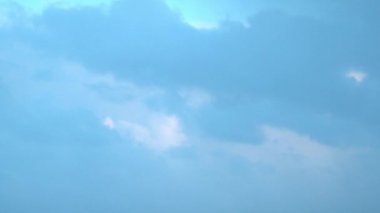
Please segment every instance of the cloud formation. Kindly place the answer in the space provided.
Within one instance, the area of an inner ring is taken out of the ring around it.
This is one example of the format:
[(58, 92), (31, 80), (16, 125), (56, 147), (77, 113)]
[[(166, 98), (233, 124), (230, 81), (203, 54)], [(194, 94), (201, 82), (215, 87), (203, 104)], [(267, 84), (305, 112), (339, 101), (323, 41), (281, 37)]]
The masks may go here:
[(356, 154), (355, 153), (354, 149), (343, 149), (337, 148), (323, 144), (309, 137), (290, 130), (272, 127), (270, 126), (262, 126), (261, 131), (264, 137), (262, 143), (256, 145), (248, 144), (239, 144), (227, 145), (226, 149), (249, 160), (255, 164), (266, 164), (278, 169), (300, 169), (314, 171), (312, 170), (329, 169), (336, 169), (344, 163), (344, 160), (350, 159), (350, 155)]
[[(107, 8), (82, 6), (74, 7), (51, 6), (36, 14), (20, 6), (5, 6), (6, 13), (1, 13), (0, 42), (0, 109), (0, 157), (0, 212), (48, 212), (55, 211), (70, 212), (188, 212), (374, 212), (380, 209), (377, 199), (380, 189), (378, 168), (379, 108), (379, 51), (378, 10), (368, 1), (305, 1), (194, 1), (186, 3), (204, 9), (207, 17), (194, 13), (195, 19), (190, 21), (186, 14), (176, 11), (160, 0), (116, 1)], [(206, 24), (207, 30), (191, 26), (194, 20)], [(363, 67), (361, 71), (347, 73), (348, 67)], [(225, 12), (231, 11), (231, 17), (221, 18)], [(257, 131), (253, 131), (264, 124), (270, 124)], [(361, 84), (357, 87), (350, 79)], [(365, 146), (367, 152), (359, 152)]]
[(186, 140), (187, 137), (183, 131), (179, 121), (176, 116), (167, 116), (163, 115), (161, 116), (157, 116), (153, 118), (144, 124), (134, 123), (126, 121), (120, 121), (120, 128), (117, 129), (124, 135), (131, 137), (133, 140), (156, 150), (162, 151), (182, 145)]

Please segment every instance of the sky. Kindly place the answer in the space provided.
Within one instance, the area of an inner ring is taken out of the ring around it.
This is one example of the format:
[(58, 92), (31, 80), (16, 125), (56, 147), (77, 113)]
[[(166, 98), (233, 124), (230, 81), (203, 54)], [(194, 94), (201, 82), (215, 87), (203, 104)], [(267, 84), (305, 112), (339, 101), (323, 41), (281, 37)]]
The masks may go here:
[(296, 213), (310, 212), (345, 213), (379, 212), (380, 180), (380, 113), (380, 62), (377, 58), (380, 54), (380, 3), (373, 0), (302, 0), (196, 0), (192, 1), (178, 0), (0, 0), (0, 212), (9, 213), (85, 213), (126, 212), (151, 213), (155, 212)]

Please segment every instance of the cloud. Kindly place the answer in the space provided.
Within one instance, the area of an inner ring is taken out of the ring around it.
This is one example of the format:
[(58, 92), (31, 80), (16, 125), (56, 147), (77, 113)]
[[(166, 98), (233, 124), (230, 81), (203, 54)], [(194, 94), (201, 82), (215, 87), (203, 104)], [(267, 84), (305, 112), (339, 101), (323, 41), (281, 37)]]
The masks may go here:
[(113, 129), (115, 128), (115, 124), (112, 118), (108, 117), (106, 117), (103, 121), (103, 125), (109, 128), (109, 129)]
[(245, 158), (256, 164), (262, 164), (272, 166), (279, 169), (293, 169), (295, 168), (308, 170), (321, 169), (336, 169), (346, 160), (355, 153), (355, 149), (350, 149), (338, 148), (321, 143), (308, 136), (287, 129), (265, 126), (260, 129), (264, 137), (262, 143), (256, 145), (248, 144), (228, 144), (226, 149), (235, 154)]
[[(180, 11), (184, 18), (189, 20), (208, 21), (218, 22), (226, 20), (243, 21), (264, 11), (281, 11), (290, 14), (300, 16), (310, 17), (321, 20), (347, 21), (351, 21), (351, 24), (360, 21), (371, 21), (376, 15), (377, 10), (375, 9), (378, 4), (377, 2), (366, 1), (366, 3), (361, 3), (355, 0), (338, 0), (333, 2), (325, 0), (308, 0), (304, 1), (290, 0), (222, 0), (218, 1), (212, 0), (194, 0), (190, 2), (178, 0), (164, 0), (173, 10)], [(351, 15), (355, 12), (360, 15), (360, 19)]]
[[(243, 21), (246, 27), (240, 23), (232, 20), (219, 23), (219, 30), (204, 32), (191, 28), (181, 16), (169, 9), (162, 1), (146, 1), (136, 4), (129, 1), (119, 1), (114, 3), (106, 14), (97, 8), (81, 7), (68, 9), (50, 8), (40, 15), (29, 18), (34, 28), (15, 27), (3, 41), (11, 49), (12, 44), (23, 45), (47, 55), (76, 62), (84, 67), (91, 73), (95, 73), (104, 78), (108, 75), (117, 80), (116, 84), (109, 82), (87, 83), (86, 87), (80, 87), (70, 91), (75, 97), (78, 90), (91, 87), (91, 95), (81, 99), (97, 98), (108, 99), (103, 103), (115, 113), (111, 114), (104, 110), (99, 110), (101, 119), (107, 116), (118, 118), (128, 117), (122, 108), (145, 111), (150, 111), (148, 105), (158, 107), (167, 114), (180, 114), (172, 111), (176, 103), (165, 100), (164, 90), (170, 93), (177, 88), (182, 88), (186, 85), (194, 85), (201, 90), (185, 89), (179, 92), (187, 106), (195, 108), (210, 104), (209, 90), (218, 100), (213, 111), (207, 111), (203, 117), (194, 119), (198, 126), (207, 129), (212, 128), (216, 131), (205, 131), (211, 135), (218, 131), (223, 134), (238, 136), (246, 134), (255, 114), (262, 122), (282, 120), (280, 126), (295, 123), (290, 116), (274, 117), (279, 110), (286, 114), (294, 108), (304, 111), (306, 116), (314, 119), (303, 119), (295, 129), (307, 126), (316, 130), (327, 127), (324, 125), (316, 126), (323, 114), (331, 114), (333, 118), (343, 120), (338, 128), (349, 122), (357, 122), (366, 126), (363, 131), (377, 123), (378, 116), (373, 116), (380, 104), (374, 97), (377, 92), (374, 87), (355, 93), (341, 81), (341, 69), (353, 61), (374, 70), (378, 66), (374, 60), (369, 60), (379, 55), (374, 51), (369, 51), (365, 48), (376, 41), (363, 39), (364, 44), (355, 42), (358, 36), (363, 38), (363, 31), (358, 32), (356, 28), (349, 25), (319, 21), (310, 17), (299, 16), (281, 11), (262, 11)], [(60, 99), (63, 104), (71, 103), (67, 92), (53, 97), (54, 100)], [(223, 122), (224, 116), (234, 123), (234, 128)], [(281, 109), (284, 105), (292, 106), (285, 110)], [(75, 101), (83, 104), (84, 99)], [(119, 105), (109, 104), (118, 101)], [(128, 103), (119, 104), (127, 99)], [(20, 51), (14, 51), (15, 56)], [(366, 106), (364, 110), (357, 110)]]
[(200, 22), (202, 21), (197, 22), (193, 21), (195, 22), (187, 22), (190, 26), (197, 30), (217, 30), (219, 28), (218, 24), (209, 22)]
[(367, 74), (361, 71), (353, 70), (351, 71), (349, 71), (346, 75), (346, 77), (351, 79), (355, 81), (360, 84), (361, 83), (367, 78)]
[(201, 89), (197, 88), (186, 88), (188, 89), (183, 89), (178, 91), (179, 96), (184, 100), (187, 106), (194, 108), (200, 108), (211, 103), (214, 99), (209, 93)]
[[(87, 111), (102, 120), (102, 124), (109, 129), (113, 129), (123, 137), (126, 142), (133, 140), (140, 143), (145, 146), (159, 150), (165, 150), (182, 145), (186, 138), (181, 126), (179, 117), (174, 115), (168, 115), (164, 114), (158, 109), (149, 105), (156, 102), (161, 102), (165, 100), (165, 92), (158, 87), (137, 85), (125, 79), (119, 80), (109, 73), (100, 73), (92, 72), (82, 65), (64, 60), (58, 60), (54, 58), (47, 60), (37, 53), (33, 51), (24, 52), (30, 59), (39, 63), (28, 65), (21, 69), (26, 62), (22, 60), (14, 60), (15, 69), (13, 71), (8, 70), (2, 73), (1, 78), (4, 82), (2, 85), (6, 90), (11, 92), (14, 100), (23, 103), (36, 103), (45, 104), (57, 110), (73, 110), (82, 109)], [(15, 85), (11, 82), (19, 82)], [(23, 85), (22, 89), (19, 84)]]
[[(379, 38), (377, 13), (372, 13), (373, 22), (361, 11), (359, 16), (349, 16), (364, 20), (365, 25), (355, 22), (331, 22), (281, 10), (263, 10), (252, 15), (251, 7), (246, 6), (249, 17), (239, 21), (232, 17), (218, 23), (218, 30), (199, 30), (189, 26), (188, 21), (168, 8), (159, 0), (117, 1), (105, 12), (99, 7), (50, 7), (38, 15), (10, 16), (12, 24), (0, 34), (0, 114), (2, 119), (0, 135), (1, 168), (20, 177), (20, 181), (4, 177), (8, 173), (0, 171), (0, 189), (0, 212), (48, 212), (60, 205), (63, 212), (79, 212), (78, 207), (87, 212), (151, 212), (157, 210), (164, 212), (250, 212), (254, 209), (259, 212), (364, 212), (376, 211), (379, 207), (377, 200), (379, 190), (378, 151), (372, 159), (356, 159), (356, 149), (346, 148), (355, 143), (378, 147), (379, 102), (378, 98)], [(341, 70), (352, 64), (371, 70), (371, 85), (358, 89), (348, 86)], [(240, 4), (244, 1), (212, 1), (228, 10), (228, 5)], [(211, 152), (217, 154), (202, 153), (208, 148), (207, 137), (215, 140)], [(259, 136), (251, 129), (263, 123), (271, 123), (259, 131)], [(314, 9), (314, 5), (306, 1), (301, 4)], [(284, 6), (293, 7), (286, 1), (277, 7)], [(204, 0), (196, 5), (208, 11), (203, 5)], [(341, 166), (344, 171), (338, 174), (334, 172)], [(192, 205), (206, 201), (211, 205)], [(317, 171), (310, 176), (305, 171)], [(158, 156), (152, 150), (162, 152)], [(323, 179), (326, 173), (331, 179)], [(360, 6), (369, 3), (360, 1)]]
[(144, 123), (135, 123), (123, 120), (119, 122), (121, 128), (117, 128), (121, 133), (121, 134), (131, 138), (135, 141), (142, 144), (147, 146), (156, 150), (163, 151), (168, 149), (177, 147), (185, 143), (187, 137), (183, 131), (180, 122), (176, 116), (170, 115), (162, 115), (160, 116), (156, 116), (152, 118)]

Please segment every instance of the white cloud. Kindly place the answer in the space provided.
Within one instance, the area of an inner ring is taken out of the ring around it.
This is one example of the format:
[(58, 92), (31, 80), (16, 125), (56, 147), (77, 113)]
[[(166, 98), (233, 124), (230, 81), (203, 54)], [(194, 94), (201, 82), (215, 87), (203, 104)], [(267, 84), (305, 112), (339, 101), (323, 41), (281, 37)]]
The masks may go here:
[(182, 99), (183, 98), (187, 106), (194, 108), (199, 108), (206, 105), (211, 103), (212, 102), (214, 98), (207, 92), (203, 90), (196, 88), (192, 88), (190, 89), (183, 89), (178, 92), (178, 93)]
[(113, 129), (115, 128), (115, 124), (112, 118), (108, 117), (106, 117), (103, 121), (103, 125), (109, 128), (109, 129)]
[(361, 83), (366, 79), (367, 75), (367, 74), (361, 71), (353, 70), (346, 73), (346, 77), (351, 79), (357, 82), (357, 83)]
[(349, 149), (341, 149), (323, 144), (309, 137), (290, 130), (267, 126), (261, 128), (264, 138), (263, 142), (259, 144), (254, 144), (231, 143), (225, 146), (224, 148), (233, 153), (249, 160), (254, 163), (258, 163), (270, 165), (279, 168), (292, 168), (313, 169), (318, 168), (323, 169), (336, 167), (335, 166), (343, 159), (353, 153), (353, 150)]
[[(126, 139), (131, 139), (148, 147), (158, 150), (166, 150), (180, 145), (185, 141), (186, 137), (182, 130), (178, 117), (173, 115), (163, 115), (148, 104), (157, 99), (160, 99), (165, 93), (162, 89), (154, 87), (143, 87), (124, 80), (122, 81), (115, 79), (112, 75), (106, 74), (99, 74), (88, 72), (83, 66), (65, 64), (63, 73), (65, 77), (58, 78), (52, 86), (56, 87), (58, 83), (59, 90), (55, 91), (61, 98), (65, 97), (64, 101), (60, 100), (59, 103), (63, 102), (83, 106), (92, 110), (99, 116), (104, 117), (103, 124), (107, 127), (115, 130)], [(64, 84), (71, 85), (67, 90)]]
[(120, 128), (118, 129), (121, 133), (121, 134), (133, 139), (133, 140), (156, 150), (160, 150), (161, 151), (180, 146), (185, 142), (187, 137), (183, 132), (179, 121), (177, 117), (172, 115), (163, 115), (156, 117), (142, 123), (131, 122), (127, 121), (120, 121)]
[[(124, 79), (120, 81), (109, 74), (101, 74), (87, 70), (87, 69), (79, 64), (63, 61), (57, 61), (51, 60), (40, 65), (29, 64), (23, 61), (16, 61), (15, 64), (20, 64), (20, 71), (6, 72), (2, 73), (2, 79), (3, 85), (7, 90), (11, 91), (16, 101), (23, 102), (34, 102), (42, 100), (52, 104), (55, 109), (86, 109), (96, 115), (105, 127), (114, 130), (127, 140), (131, 138), (139, 143), (158, 150), (164, 150), (181, 145), (186, 140), (186, 136), (183, 132), (180, 122), (180, 118), (174, 115), (169, 115), (163, 114), (150, 103), (157, 101), (161, 101), (166, 92), (160, 88), (143, 86), (132, 83)], [(35, 56), (31, 56), (30, 61), (42, 61), (38, 57), (34, 60)], [(11, 82), (19, 82), (19, 84), (14, 84)]]
[(197, 30), (215, 30), (219, 29), (219, 24), (211, 22), (201, 21), (185, 21), (185, 23), (189, 25), (193, 28)]

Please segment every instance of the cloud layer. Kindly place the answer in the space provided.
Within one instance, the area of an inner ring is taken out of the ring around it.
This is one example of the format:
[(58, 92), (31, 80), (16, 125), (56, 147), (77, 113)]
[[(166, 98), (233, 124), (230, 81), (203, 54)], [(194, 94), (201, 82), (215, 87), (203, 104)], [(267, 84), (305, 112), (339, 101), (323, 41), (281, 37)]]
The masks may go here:
[(37, 14), (27, 9), (37, 5), (1, 4), (0, 17), (0, 127), (0, 196), (0, 212), (158, 212), (336, 212), (375, 212), (380, 209), (377, 200), (380, 191), (378, 162), (379, 112), (379, 38), (376, 3), (349, 1), (305, 1), (195, 1), (191, 2), (147, 0), (138, 1), (116, 1), (105, 8), (98, 5), (70, 7), (52, 4)]

